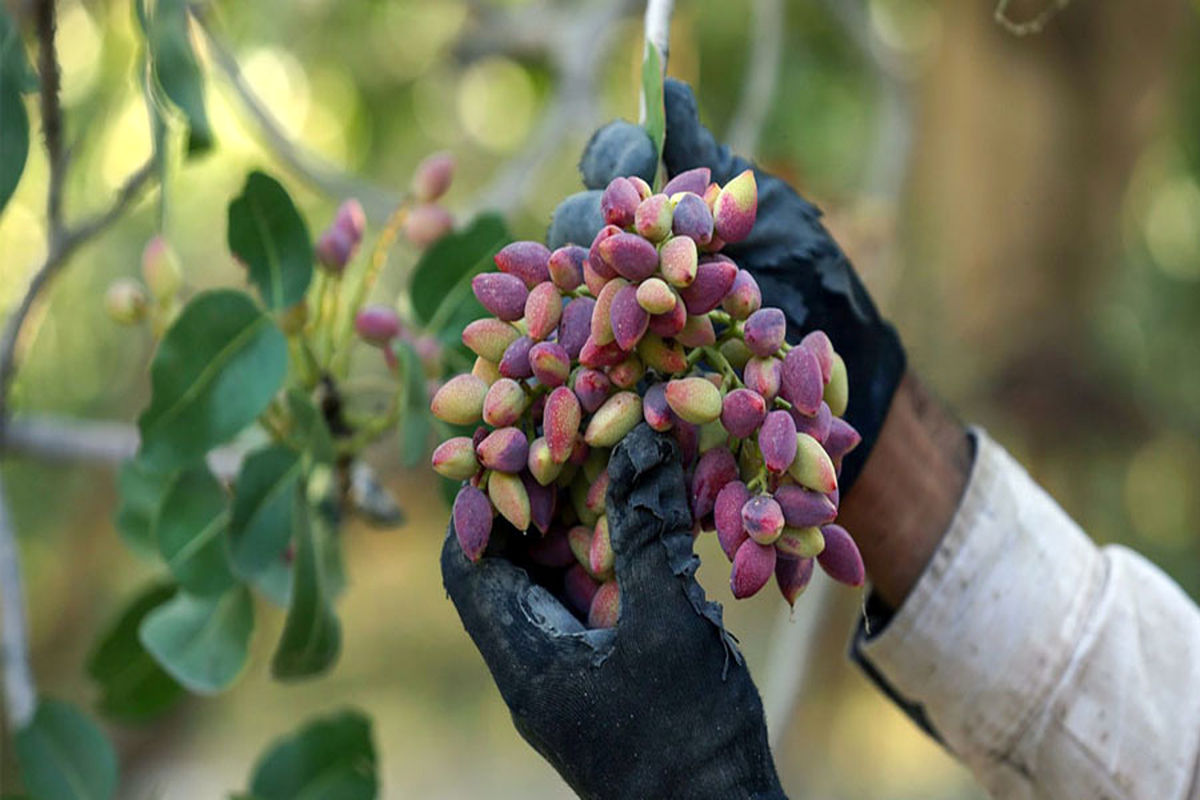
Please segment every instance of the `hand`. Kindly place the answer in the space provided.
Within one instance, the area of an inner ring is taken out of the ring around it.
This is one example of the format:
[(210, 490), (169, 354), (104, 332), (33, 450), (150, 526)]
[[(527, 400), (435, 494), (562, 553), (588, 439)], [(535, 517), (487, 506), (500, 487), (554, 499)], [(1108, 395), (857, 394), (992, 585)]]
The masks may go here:
[[(781, 180), (756, 168), (758, 191), (758, 217), (749, 239), (722, 250), (755, 276), (768, 303), (782, 309), (789, 320), (788, 341), (796, 341), (811, 329), (824, 329), (846, 362), (851, 390), (846, 418), (863, 437), (862, 444), (846, 456), (839, 484), (845, 498), (875, 443), (905, 368), (905, 355), (895, 330), (881, 318), (845, 255), (820, 223), (820, 212)], [(599, 210), (599, 193), (613, 177), (636, 174), (651, 181), (656, 164), (653, 146), (642, 128), (619, 120), (599, 130), (589, 143), (579, 166), (586, 186), (593, 191), (568, 197), (556, 212), (548, 236), (551, 248), (571, 240), (587, 246), (603, 223)], [(723, 184), (752, 165), (723, 147), (699, 121), (695, 99), (686, 84), (670, 79), (665, 83), (666, 137), (663, 158), (670, 176), (697, 167), (709, 167), (713, 181)]]
[(497, 554), (505, 548), (504, 534), (497, 529), (483, 558), (473, 565), (462, 553), (451, 526), (441, 558), (445, 586), (467, 630), (483, 656), (522, 736), (544, 757), (582, 798), (784, 798), (770, 754), (760, 698), (735, 646), (721, 625), (721, 606), (708, 602), (693, 576), (700, 561), (692, 552), (692, 527), (681, 465), (672, 440), (641, 424), (616, 447), (610, 463), (607, 509), (622, 610), (614, 629), (588, 630), (545, 588), (533, 582), (528, 571)]

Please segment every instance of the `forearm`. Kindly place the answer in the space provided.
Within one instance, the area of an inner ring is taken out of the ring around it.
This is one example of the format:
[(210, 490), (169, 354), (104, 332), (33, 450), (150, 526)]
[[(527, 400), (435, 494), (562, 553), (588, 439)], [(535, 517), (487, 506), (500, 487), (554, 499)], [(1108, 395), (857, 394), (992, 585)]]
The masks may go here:
[[(960, 758), (995, 796), (1033, 798), (1152, 797), (1173, 800), (1196, 796), (1200, 737), (1200, 610), (1172, 582), (1142, 557), (1121, 547), (1098, 548), (1012, 458), (980, 431), (973, 431), (974, 453), (960, 448), (947, 414), (916, 402), (911, 379), (905, 379), (879, 441), (887, 449), (873, 454), (847, 502), (874, 582), (894, 610), (884, 626), (857, 632), (854, 655), (876, 681)], [(913, 438), (905, 449), (901, 432)], [(949, 498), (957, 496), (947, 520)]]
[(958, 507), (972, 466), (973, 448), (966, 430), (937, 399), (931, 396), (913, 373), (907, 372), (899, 385), (879, 436), (858, 479), (841, 504), (839, 520), (855, 536), (875, 593), (893, 609), (899, 607), (933, 556)]

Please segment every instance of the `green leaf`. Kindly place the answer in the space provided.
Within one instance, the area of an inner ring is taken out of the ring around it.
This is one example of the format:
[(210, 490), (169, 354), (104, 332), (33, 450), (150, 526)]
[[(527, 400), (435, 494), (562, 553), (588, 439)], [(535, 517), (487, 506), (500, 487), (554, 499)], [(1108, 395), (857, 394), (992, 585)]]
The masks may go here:
[(230, 563), (227, 534), (229, 523), (228, 497), (221, 485), (205, 466), (199, 465), (181, 472), (170, 485), (164, 494), (155, 519), (155, 534), (160, 553), (183, 590), (197, 596), (219, 595), (234, 584)]
[(16, 81), (6, 72), (0, 72), (0, 212), (2, 212), (15, 191), (23, 172), (29, 149), (29, 124), (26, 110)]
[(19, 30), (4, 7), (0, 5), (0, 214), (18, 186), (27, 159), (30, 140), (28, 116), (21, 94), (37, 87), (37, 81), (28, 63)]
[(124, 462), (119, 470), (117, 479), (120, 502), (115, 517), (115, 524), (124, 541), (139, 554), (157, 556), (159, 551), (154, 534), (154, 522), (163, 495), (175, 476), (175, 472), (153, 469), (142, 460), (134, 458)]
[(482, 214), (463, 230), (448, 234), (426, 250), (413, 271), (411, 286), (411, 300), (418, 321), (427, 326), (435, 320), (439, 323), (433, 332), (437, 333), (445, 329), (450, 320), (468, 315), (467, 322), (486, 313), (474, 298), (470, 285), (473, 276), (493, 266), (493, 257), (511, 238), (501, 217), (496, 214)]
[(371, 737), (371, 722), (364, 714), (354, 710), (345, 711), (312, 721), (295, 733), (276, 741), (257, 763), (251, 777), (251, 794), (263, 800), (371, 800), (377, 796), (376, 756)]
[(235, 572), (243, 578), (253, 578), (280, 560), (292, 536), (292, 513), (293, 497), (303, 472), (303, 464), (299, 453), (283, 445), (273, 445), (249, 455), (243, 463), (234, 488), (233, 518), (230, 527), (231, 548)]
[(19, 30), (5, 6), (0, 3), (0, 80), (8, 80), (22, 93), (34, 92), (38, 87), (38, 81), (29, 63)]
[(267, 306), (272, 309), (283, 309), (294, 305), (303, 299), (313, 275), (313, 250), (307, 227), (284, 187), (271, 177), (259, 171), (250, 172), (242, 193), (229, 204), (227, 237), (228, 247), (247, 269), (250, 281), (255, 285)]
[(251, 585), (269, 601), (278, 606), (285, 608), (289, 605), (291, 586), (292, 573), (290, 557), (282, 555), (270, 563), (250, 580)]
[(87, 662), (87, 672), (100, 686), (99, 710), (107, 716), (121, 722), (140, 723), (153, 718), (172, 707), (184, 693), (184, 689), (154, 661), (138, 639), (138, 627), (149, 612), (169, 599), (176, 592), (172, 584), (156, 584), (141, 592), (128, 606), (109, 630), (98, 640)]
[(336, 498), (336, 489), (333, 496), (314, 506), (313, 523), (324, 531), (327, 544), (323, 549), (322, 572), (325, 580), (324, 585), (331, 604), (344, 592), (347, 582), (343, 557), (343, 550), (339, 541), (341, 516), (340, 503)]
[(400, 424), (403, 464), (407, 467), (417, 466), (425, 456), (431, 428), (428, 412), (428, 402), (422, 364), (411, 342), (397, 338), (396, 350), (401, 366), (404, 383), (404, 397)]
[(269, 317), (262, 313), (247, 294), (232, 290), (213, 290), (199, 294), (185, 307), (166, 334), (151, 364), (152, 400), (138, 421), (143, 444), (140, 458), (151, 467), (162, 470), (186, 465), (248, 426), (269, 403), (285, 377), (288, 363), (288, 347), (283, 335)]
[(188, 154), (198, 154), (210, 148), (213, 142), (212, 130), (205, 110), (204, 83), (189, 36), (187, 0), (158, 0), (147, 23), (146, 32), (153, 75), (165, 95), (182, 113), (188, 124)]
[(332, 436), (323, 416), (306, 393), (293, 387), (287, 391), (287, 403), (291, 415), (296, 436), (294, 442), (290, 437), (288, 442), (300, 449), (311, 462), (328, 464), (333, 462), (336, 455)]
[(221, 596), (200, 598), (180, 592), (174, 598), (150, 612), (144, 619), (139, 629), (139, 638), (145, 648), (172, 677), (192, 692), (203, 694), (217, 693), (231, 685), (246, 663), (250, 637), (254, 626), (253, 604), (250, 592), (239, 584)]
[(20, 772), (28, 794), (37, 800), (104, 800), (113, 796), (117, 781), (117, 759), (111, 744), (93, 722), (68, 703), (42, 697), (31, 722), (15, 733), (15, 748)]
[(328, 550), (335, 546), (327, 526), (309, 504), (303, 486), (298, 486), (292, 495), (295, 549), (291, 601), (281, 638), (272, 661), (272, 674), (281, 680), (298, 679), (317, 675), (327, 670), (335, 661), (340, 650), (341, 636), (340, 624), (332, 607), (332, 590)]
[(666, 126), (663, 83), (662, 58), (656, 45), (647, 40), (645, 44), (642, 72), (642, 90), (645, 103), (645, 121), (643, 126), (653, 142), (661, 162)]

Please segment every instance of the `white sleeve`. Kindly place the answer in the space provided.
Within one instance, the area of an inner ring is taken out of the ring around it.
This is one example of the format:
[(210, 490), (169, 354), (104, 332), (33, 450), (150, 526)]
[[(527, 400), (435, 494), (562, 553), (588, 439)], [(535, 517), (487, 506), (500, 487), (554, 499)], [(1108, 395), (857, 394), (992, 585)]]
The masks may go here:
[(1184, 800), (1200, 797), (1200, 611), (1172, 580), (1138, 554), (1119, 546), (1099, 548), (1000, 446), (975, 429), (976, 455), (971, 477), (950, 529), (911, 594), (882, 630), (858, 631), (853, 654), (871, 677), (970, 768), (987, 791), (1000, 798)]

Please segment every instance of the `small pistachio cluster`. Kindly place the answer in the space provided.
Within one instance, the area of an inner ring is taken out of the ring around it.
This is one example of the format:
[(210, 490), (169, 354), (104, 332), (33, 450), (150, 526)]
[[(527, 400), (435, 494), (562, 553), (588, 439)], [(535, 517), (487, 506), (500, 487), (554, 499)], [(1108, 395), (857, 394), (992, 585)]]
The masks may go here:
[[(426, 156), (413, 173), (410, 190), (411, 202), (406, 208), (402, 229), (406, 237), (418, 248), (426, 248), (451, 230), (454, 223), (451, 213), (437, 202), (451, 186), (455, 167), (454, 158), (448, 153), (440, 152)], [(334, 274), (340, 274), (353, 259), (362, 241), (366, 223), (365, 211), (356, 199), (349, 199), (340, 206), (333, 222), (319, 236), (314, 249), (317, 258), (322, 267)]]
[(750, 169), (720, 187), (702, 167), (675, 176), (657, 194), (639, 177), (614, 179), (601, 196), (605, 225), (588, 248), (572, 244), (552, 251), (536, 241), (510, 243), (494, 257), (498, 272), (482, 273), (472, 281), (475, 297), (492, 316), (468, 324), (461, 339), (477, 357), (472, 372), (451, 378), (432, 398), (431, 413), (448, 424), (479, 425), (473, 436), (451, 437), (435, 450), (432, 466), (443, 476), (465, 482), (454, 503), (453, 522), (463, 552), (474, 561), (482, 557), (497, 513), (520, 531), (537, 530), (529, 539), (529, 559), (540, 566), (563, 569), (563, 595), (594, 628), (615, 625), (620, 603), (605, 505), (610, 450), (641, 421), (676, 438), (690, 483), (690, 504), (697, 531), (714, 529), (732, 565), (731, 589), (739, 599), (757, 593), (774, 574), (787, 602), (794, 603), (819, 563), (836, 580), (859, 586), (864, 579), (861, 557), (847, 532), (836, 524), (840, 460), (860, 442), (857, 432), (841, 418), (848, 401), (847, 369), (826, 334), (815, 330), (793, 347), (786, 342), (786, 318), (779, 308), (764, 307), (755, 278), (719, 250), (750, 235), (757, 212), (757, 187)]
[(132, 277), (119, 278), (110, 284), (105, 295), (105, 309), (111, 319), (121, 324), (134, 325), (151, 317), (158, 329), (166, 328), (179, 308), (178, 296), (183, 284), (180, 263), (167, 240), (162, 236), (155, 236), (146, 245), (142, 254), (141, 265), (142, 281)]

